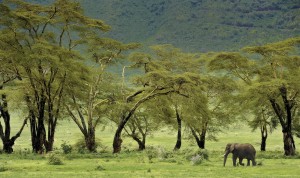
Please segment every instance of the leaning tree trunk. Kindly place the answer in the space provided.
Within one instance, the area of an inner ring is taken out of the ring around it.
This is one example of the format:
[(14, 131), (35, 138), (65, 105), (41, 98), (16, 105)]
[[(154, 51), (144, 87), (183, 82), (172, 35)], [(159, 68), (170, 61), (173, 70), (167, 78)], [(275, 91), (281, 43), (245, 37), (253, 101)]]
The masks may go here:
[(121, 134), (125, 126), (125, 125), (131, 116), (130, 114), (129, 116), (125, 117), (123, 115), (121, 122), (119, 124), (114, 136), (113, 145), (113, 153), (119, 153), (121, 151), (121, 147), (123, 140), (121, 138)]
[(284, 109), (281, 108), (281, 107), (274, 98), (272, 98), (268, 101), (270, 101), (274, 111), (276, 114), (279, 120), (282, 127), (283, 138), (284, 146), (284, 151), (286, 156), (290, 156), (295, 155), (296, 149), (292, 133), (292, 109), (296, 102), (295, 103), (294, 98), (290, 99), (288, 99), (287, 94), (287, 89), (284, 85), (279, 88), (280, 94), (282, 98), (284, 105)]
[(199, 132), (192, 128), (191, 126), (190, 128), (192, 132), (192, 134), (194, 137), (199, 148), (204, 149), (205, 149), (205, 145), (206, 135), (208, 122), (204, 122), (203, 124), (204, 124), (202, 127), (201, 133), (197, 133)]
[(132, 135), (132, 138), (138, 143), (139, 147), (139, 151), (141, 151), (145, 149), (146, 148), (145, 144), (145, 140), (144, 136), (142, 140), (137, 137), (136, 135)]
[(266, 151), (266, 143), (267, 137), (268, 135), (266, 126), (265, 125), (261, 127), (261, 151)]
[(204, 149), (205, 149), (205, 144), (206, 130), (202, 130), (201, 133), (202, 134), (198, 134), (201, 136), (198, 136), (197, 132), (191, 127), (190, 128), (192, 132), (192, 136), (193, 135), (199, 148)]
[(178, 111), (177, 107), (175, 111), (176, 111), (177, 126), (178, 128), (177, 136), (177, 140), (175, 145), (174, 150), (179, 150), (181, 147), (181, 141), (182, 143), (181, 139), (182, 141), (181, 137), (182, 123), (182, 121), (178, 112)]

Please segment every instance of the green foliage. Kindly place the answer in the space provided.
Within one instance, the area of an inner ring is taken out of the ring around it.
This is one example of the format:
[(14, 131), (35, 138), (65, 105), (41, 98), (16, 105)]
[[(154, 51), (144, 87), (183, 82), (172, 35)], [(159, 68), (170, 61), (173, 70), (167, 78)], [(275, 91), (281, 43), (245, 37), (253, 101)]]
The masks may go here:
[(4, 172), (10, 170), (5, 166), (3, 165), (5, 164), (0, 164), (0, 172)]
[(72, 145), (66, 143), (68, 142), (64, 141), (61, 145), (61, 149), (62, 149), (64, 154), (68, 154), (71, 153), (73, 148)]
[(204, 158), (199, 155), (195, 155), (197, 156), (193, 156), (190, 160), (191, 160), (191, 164), (194, 166), (199, 165), (202, 163)]
[(48, 164), (51, 165), (63, 165), (63, 162), (60, 156), (54, 153), (51, 153), (48, 158)]
[(209, 159), (209, 155), (207, 150), (206, 149), (202, 149), (196, 148), (198, 149), (191, 149), (189, 148), (182, 151), (182, 153), (184, 153), (186, 160), (191, 160), (193, 163), (192, 159), (196, 159), (194, 160), (195, 162), (200, 161), (200, 164), (202, 160), (207, 160)]
[(105, 169), (103, 166), (99, 165), (95, 168), (95, 170), (100, 171), (104, 171)]
[[(87, 150), (87, 146), (84, 138), (81, 138), (80, 140), (79, 138), (73, 146), (69, 145), (72, 149), (73, 147), (75, 151), (76, 150), (78, 153), (82, 154), (89, 153), (89, 150)], [(105, 151), (106, 148), (105, 148), (101, 142), (101, 140), (100, 139), (96, 139), (95, 146), (97, 150), (97, 148), (101, 148)]]

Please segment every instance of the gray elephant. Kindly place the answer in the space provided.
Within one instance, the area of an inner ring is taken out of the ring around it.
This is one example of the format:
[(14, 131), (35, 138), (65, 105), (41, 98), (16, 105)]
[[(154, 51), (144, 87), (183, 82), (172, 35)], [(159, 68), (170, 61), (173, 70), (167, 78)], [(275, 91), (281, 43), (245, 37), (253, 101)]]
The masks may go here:
[(224, 157), (224, 166), (225, 166), (228, 154), (231, 153), (234, 155), (232, 156), (233, 162), (233, 166), (236, 166), (236, 161), (238, 157), (239, 159), (239, 164), (243, 166), (244, 166), (244, 162), (243, 164), (242, 162), (245, 157), (247, 160), (247, 166), (250, 166), (250, 159), (252, 162), (252, 166), (255, 166), (256, 164), (255, 159), (256, 151), (254, 147), (250, 144), (246, 143), (247, 144), (232, 143), (228, 143), (226, 147)]

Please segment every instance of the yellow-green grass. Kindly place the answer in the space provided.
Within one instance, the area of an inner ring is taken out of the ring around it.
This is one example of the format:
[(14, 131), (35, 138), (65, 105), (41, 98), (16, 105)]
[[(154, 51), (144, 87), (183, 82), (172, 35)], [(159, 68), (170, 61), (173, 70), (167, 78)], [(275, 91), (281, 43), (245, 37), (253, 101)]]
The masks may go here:
[[(124, 147), (121, 153), (116, 155), (112, 154), (112, 142), (115, 126), (109, 125), (103, 130), (99, 127), (96, 133), (97, 138), (101, 140), (101, 144), (106, 148), (103, 153), (100, 147), (97, 154), (80, 154), (74, 151), (72, 154), (68, 155), (63, 154), (60, 146), (64, 141), (72, 145), (82, 137), (80, 131), (72, 121), (61, 121), (57, 129), (55, 144), (57, 155), (63, 162), (63, 165), (48, 165), (49, 154), (43, 155), (36, 155), (31, 153), (31, 147), (29, 127), (26, 127), (20, 138), (16, 142), (14, 148), (15, 152), (12, 155), (0, 154), (0, 177), (85, 177), (189, 177), (291, 177), (300, 177), (300, 161), (299, 156), (292, 158), (285, 158), (283, 155), (283, 144), (281, 132), (279, 128), (269, 135), (267, 142), (267, 151), (262, 153), (260, 151), (260, 135), (259, 131), (252, 132), (247, 126), (240, 124), (236, 124), (229, 129), (218, 135), (219, 141), (207, 141), (206, 146), (209, 156), (209, 160), (205, 160), (199, 165), (193, 166), (190, 160), (187, 160), (183, 152), (189, 148), (197, 149), (194, 140), (187, 140), (186, 132), (183, 133), (182, 151), (176, 152), (172, 152), (176, 139), (176, 131), (168, 128), (156, 132), (147, 138), (147, 146), (159, 147), (163, 147), (165, 151), (171, 153), (171, 157), (163, 159), (156, 155), (150, 162), (147, 151), (141, 152), (133, 151), (137, 148), (137, 144), (130, 138), (125, 138), (123, 143)], [(230, 142), (235, 142), (250, 143), (254, 145), (257, 151), (257, 162), (263, 165), (253, 167), (232, 167), (231, 155), (228, 158), (226, 167), (223, 167), (223, 153), (225, 145)], [(15, 133), (21, 124), (20, 120), (13, 117), (12, 126), (13, 133)], [(298, 138), (295, 138), (296, 148), (300, 146)]]

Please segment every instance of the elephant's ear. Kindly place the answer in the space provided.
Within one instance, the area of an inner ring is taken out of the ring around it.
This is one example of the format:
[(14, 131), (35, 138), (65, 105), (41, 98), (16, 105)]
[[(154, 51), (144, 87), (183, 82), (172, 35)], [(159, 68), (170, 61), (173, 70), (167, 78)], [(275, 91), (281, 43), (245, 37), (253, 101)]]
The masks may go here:
[(235, 144), (232, 144), (230, 147), (230, 152), (233, 152), (235, 148)]

